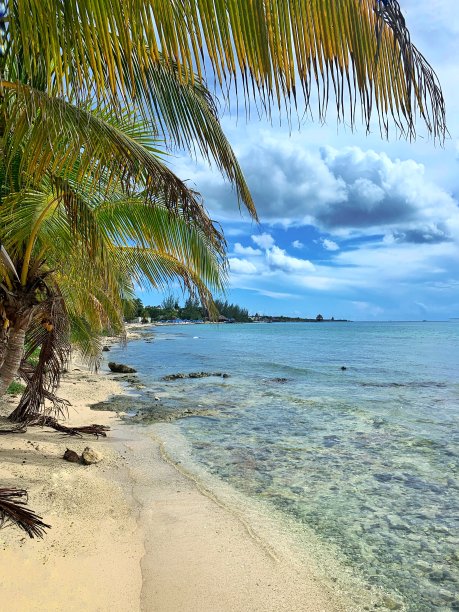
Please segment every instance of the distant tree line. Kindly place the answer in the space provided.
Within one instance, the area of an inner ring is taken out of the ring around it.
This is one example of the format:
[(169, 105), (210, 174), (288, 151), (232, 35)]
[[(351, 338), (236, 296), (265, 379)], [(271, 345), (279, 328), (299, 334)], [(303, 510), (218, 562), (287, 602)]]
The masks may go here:
[[(128, 321), (136, 318), (149, 319), (153, 321), (165, 321), (177, 319), (195, 321), (208, 319), (208, 314), (206, 309), (202, 307), (200, 301), (196, 298), (188, 297), (182, 307), (174, 296), (167, 296), (159, 306), (144, 306), (142, 300), (137, 298), (125, 306), (125, 317)], [(237, 322), (251, 322), (248, 310), (227, 301), (215, 300), (216, 307), (221, 318), (227, 319)]]

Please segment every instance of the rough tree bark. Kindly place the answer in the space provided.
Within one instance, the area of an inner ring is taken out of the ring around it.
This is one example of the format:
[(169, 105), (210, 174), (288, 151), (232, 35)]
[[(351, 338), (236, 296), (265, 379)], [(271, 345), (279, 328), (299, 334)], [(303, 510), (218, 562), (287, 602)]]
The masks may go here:
[(24, 351), (25, 336), (27, 325), (26, 323), (22, 323), (10, 330), (6, 347), (3, 357), (4, 357), (3, 362), (0, 368), (0, 398), (5, 394), (7, 389), (16, 376), (20, 366)]

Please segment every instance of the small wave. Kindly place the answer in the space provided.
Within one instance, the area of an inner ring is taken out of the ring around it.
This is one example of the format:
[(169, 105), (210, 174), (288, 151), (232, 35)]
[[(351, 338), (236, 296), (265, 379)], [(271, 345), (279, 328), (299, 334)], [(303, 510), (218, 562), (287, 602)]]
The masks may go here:
[(290, 365), (281, 363), (271, 362), (258, 362), (258, 364), (264, 368), (268, 368), (277, 371), (296, 373), (305, 374), (311, 372), (311, 368), (307, 368)]
[(388, 388), (442, 388), (446, 388), (447, 384), (443, 382), (433, 381), (411, 381), (402, 383), (398, 382), (363, 382), (357, 383), (363, 387)]

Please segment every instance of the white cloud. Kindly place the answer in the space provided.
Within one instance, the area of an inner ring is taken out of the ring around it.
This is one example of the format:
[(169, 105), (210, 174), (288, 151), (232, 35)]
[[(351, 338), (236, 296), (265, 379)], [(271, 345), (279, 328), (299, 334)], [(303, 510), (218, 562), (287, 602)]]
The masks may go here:
[(322, 242), (323, 247), (327, 250), (330, 251), (336, 251), (340, 249), (339, 245), (335, 242), (331, 240), (327, 239), (323, 239)]
[(276, 246), (274, 246), (267, 251), (266, 257), (267, 261), (271, 268), (278, 269), (287, 272), (313, 272), (315, 269), (314, 265), (308, 260), (299, 259), (288, 255), (286, 251)]
[(266, 290), (259, 290), (256, 292), (262, 295), (276, 299), (298, 299), (299, 297), (300, 296), (294, 294), (288, 293), (278, 292)]
[(269, 249), (276, 243), (271, 235), (267, 233), (262, 233), (264, 234), (256, 235), (252, 235), (251, 237), (255, 244), (264, 249)]
[(239, 243), (235, 243), (234, 248), (234, 253), (247, 256), (254, 256), (261, 255), (262, 251), (258, 249), (254, 249), (254, 248), (250, 246), (246, 247), (243, 246)]
[[(432, 243), (450, 240), (459, 235), (459, 205), (448, 190), (430, 179), (425, 165), (414, 160), (391, 157), (386, 153), (354, 146), (326, 147), (315, 151), (307, 150), (300, 141), (281, 136), (275, 139), (265, 135), (256, 142), (249, 142), (239, 156), (259, 214), (263, 222), (285, 227), (311, 225), (323, 231), (332, 231), (336, 235), (365, 235), (394, 233), (397, 242)], [(222, 180), (217, 184), (214, 178), (208, 182), (202, 178), (204, 198), (216, 213), (224, 216), (234, 209), (234, 194)], [(265, 233), (253, 238), (259, 248), (270, 248), (273, 244), (272, 235)]]
[(257, 268), (253, 263), (243, 259), (237, 258), (229, 258), (228, 260), (230, 267), (230, 272), (237, 274), (257, 274)]
[(294, 240), (292, 243), (292, 247), (296, 249), (300, 249), (304, 248), (304, 244), (298, 240)]
[(227, 227), (224, 232), (226, 236), (230, 236), (234, 237), (239, 236), (245, 236), (247, 232), (245, 228), (243, 227), (238, 228), (236, 227)]

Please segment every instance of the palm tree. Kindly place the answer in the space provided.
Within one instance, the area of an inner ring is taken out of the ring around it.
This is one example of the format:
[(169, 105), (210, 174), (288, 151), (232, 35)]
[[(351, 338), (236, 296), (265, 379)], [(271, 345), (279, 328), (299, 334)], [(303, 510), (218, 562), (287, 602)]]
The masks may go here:
[[(21, 417), (42, 405), (43, 398), (51, 399), (58, 411), (63, 405), (48, 389), (55, 388), (68, 347), (69, 321), (74, 334), (85, 341), (87, 355), (92, 357), (100, 346), (93, 334), (101, 329), (101, 319), (119, 331), (122, 325), (121, 297), (132, 297), (132, 282), (158, 284), (158, 280), (180, 278), (189, 290), (197, 289), (204, 304), (212, 306), (209, 288), (221, 289), (225, 276), (224, 239), (209, 218), (196, 193), (191, 190), (170, 171), (163, 161), (164, 154), (156, 137), (158, 121), (139, 121), (140, 113), (119, 108), (114, 112), (91, 97), (82, 102), (71, 92), (68, 101), (58, 97), (55, 85), (45, 86), (42, 64), (35, 66), (33, 74), (26, 74), (22, 52), (13, 58), (11, 45), (3, 58), (3, 72), (10, 80), (4, 81), (0, 99), (0, 128), (3, 156), (0, 164), (2, 232), (4, 262), (0, 270), (0, 323), (0, 397), (16, 374), (21, 363), (26, 333), (29, 347), (42, 346), (40, 362), (33, 372), (26, 362), (21, 370), (29, 385), (14, 418)], [(212, 97), (199, 78), (191, 84), (179, 83), (176, 68), (159, 64), (151, 72), (151, 87), (159, 80), (176, 102), (178, 113), (183, 105), (193, 109), (192, 118), (186, 125), (189, 136), (202, 144), (206, 140), (213, 157), (235, 187), (239, 197), (255, 218), (256, 213), (246, 184), (233, 152), (221, 129)], [(56, 221), (58, 233), (66, 223), (67, 241), (53, 260), (43, 238), (44, 231), (55, 246), (57, 233), (48, 231), (51, 221)], [(65, 256), (72, 238), (91, 255), (84, 270), (78, 269), (85, 260), (80, 252), (77, 266)], [(116, 263), (111, 262), (111, 276), (107, 273), (108, 249), (99, 235), (102, 226), (117, 250)], [(83, 322), (68, 309), (78, 301), (84, 303), (85, 317), (97, 303), (95, 315)], [(77, 288), (79, 278), (105, 279), (96, 294), (86, 282)], [(5, 245), (15, 262), (16, 270), (5, 257)], [(55, 270), (51, 277), (48, 271), (52, 260)], [(48, 355), (43, 349), (45, 338), (48, 345)], [(56, 269), (61, 269), (58, 283)], [(121, 265), (117, 276), (112, 274)]]
[[(71, 171), (49, 160), (38, 177), (25, 172), (35, 125), (23, 134), (20, 146), (15, 148), (15, 165), (9, 170), (2, 164), (4, 192), (0, 213), (0, 238), (9, 256), (10, 265), (0, 261), (0, 348), (0, 396), (20, 369), (28, 384), (19, 406), (12, 416), (12, 420), (24, 420), (41, 409), (46, 398), (59, 413), (64, 405), (54, 394), (62, 368), (68, 354), (70, 329), (87, 358), (96, 359), (101, 347), (94, 334), (110, 327), (118, 332), (122, 329), (123, 300), (134, 297), (134, 284), (166, 287), (171, 281), (180, 280), (190, 292), (196, 291), (205, 305), (212, 307), (211, 291), (221, 291), (225, 277), (225, 245), (222, 235), (210, 220), (195, 194), (174, 176), (164, 183), (158, 182), (152, 194), (149, 190), (153, 172), (137, 178), (134, 190), (126, 189), (122, 172), (116, 173), (110, 164), (105, 162), (104, 150), (92, 158), (97, 164), (99, 189), (94, 190), (94, 166), (86, 165), (85, 152), (72, 161)], [(96, 130), (102, 127), (110, 136), (113, 130), (117, 140), (128, 143), (130, 151), (144, 158), (144, 164), (159, 167), (159, 173), (164, 172), (155, 144), (148, 135), (148, 128), (129, 112), (121, 119), (93, 109), (85, 112), (91, 116), (86, 123), (87, 143), (91, 138), (91, 121), (96, 120)], [(54, 153), (58, 160), (66, 153), (67, 140), (54, 137)], [(37, 348), (41, 349), (37, 367), (31, 368), (27, 360)], [(171, 185), (180, 195), (171, 208)], [(10, 128), (9, 133), (16, 135), (16, 129)]]

